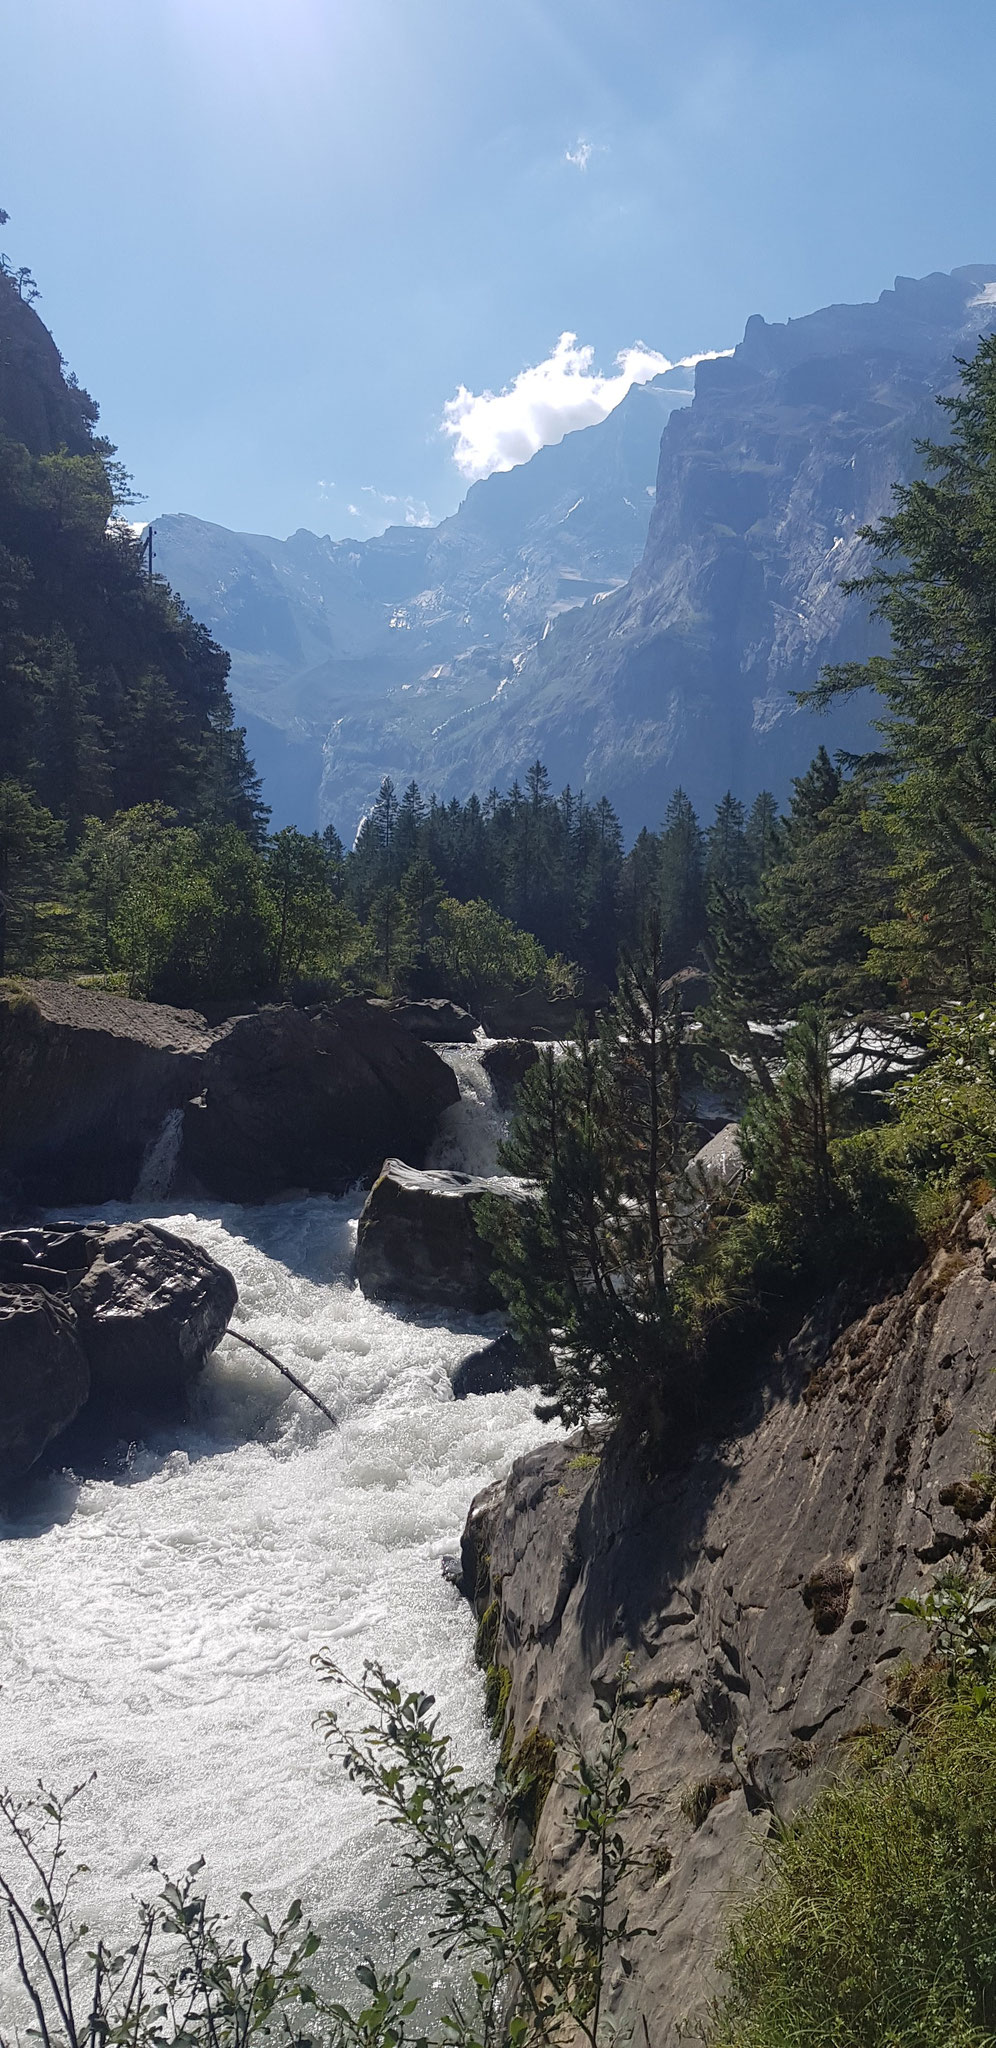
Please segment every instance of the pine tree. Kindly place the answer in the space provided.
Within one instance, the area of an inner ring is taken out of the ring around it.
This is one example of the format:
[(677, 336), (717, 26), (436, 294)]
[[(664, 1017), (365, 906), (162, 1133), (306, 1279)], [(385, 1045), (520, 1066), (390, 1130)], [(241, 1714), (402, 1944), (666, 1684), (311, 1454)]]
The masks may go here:
[(939, 401), (951, 425), (950, 440), (919, 443), (925, 473), (912, 484), (895, 488), (895, 511), (862, 535), (879, 554), (871, 574), (847, 587), (869, 597), (873, 613), (888, 624), (892, 642), (889, 654), (827, 671), (808, 698), (821, 706), (866, 687), (875, 688), (884, 703), (881, 805), (899, 897), (899, 914), (883, 938), (899, 975), (920, 999), (968, 992), (996, 970), (989, 906), (996, 883), (996, 413), (996, 336), (989, 335), (962, 369), (961, 390)]
[(706, 833), (705, 879), (707, 890), (714, 888), (741, 890), (746, 885), (749, 869), (749, 859), (746, 838), (744, 805), (728, 791), (716, 808), (714, 821)]
[(671, 972), (689, 965), (705, 931), (705, 904), (703, 836), (693, 806), (684, 792), (678, 788), (668, 804), (660, 839), (660, 869), (658, 904), (667, 956)]
[(768, 926), (743, 891), (719, 887), (713, 893), (710, 906), (709, 946), (711, 971), (711, 997), (701, 1020), (705, 1038), (737, 1061), (748, 1061), (760, 1088), (768, 1094), (773, 1090), (771, 1063), (778, 1044), (767, 1033), (751, 1030), (751, 1026), (773, 1026), (784, 1020), (791, 1006), (790, 986), (780, 964)]
[(768, 870), (779, 857), (782, 835), (776, 799), (769, 791), (762, 791), (755, 799), (748, 814), (745, 825), (748, 883), (755, 895), (760, 887)]
[(752, 1194), (762, 1201), (786, 1200), (819, 1218), (827, 1215), (835, 1198), (831, 1142), (838, 1124), (839, 1102), (830, 1080), (830, 1030), (825, 1016), (814, 1008), (806, 1008), (784, 1041), (782, 1070), (773, 1090), (754, 1096), (741, 1123), (740, 1143), (749, 1169)]

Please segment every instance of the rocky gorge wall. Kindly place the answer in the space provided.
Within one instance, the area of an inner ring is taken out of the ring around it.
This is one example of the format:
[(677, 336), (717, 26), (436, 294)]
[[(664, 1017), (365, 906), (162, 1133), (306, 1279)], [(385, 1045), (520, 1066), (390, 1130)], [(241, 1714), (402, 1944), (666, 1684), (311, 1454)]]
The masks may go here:
[(592, 1693), (610, 1694), (626, 1658), (634, 1700), (631, 1843), (640, 1861), (629, 1902), (631, 1923), (652, 1930), (633, 1945), (634, 1973), (614, 1977), (610, 1996), (617, 2019), (664, 2048), (707, 2006), (716, 1981), (711, 1966), (733, 1903), (757, 1879), (773, 1815), (787, 1816), (811, 1795), (857, 1730), (890, 1717), (889, 1686), (905, 1651), (922, 1650), (918, 1625), (893, 1614), (896, 1597), (930, 1581), (941, 1559), (977, 1559), (994, 1532), (990, 1489), (971, 1478), (988, 1461), (977, 1437), (996, 1417), (996, 1250), (991, 1209), (964, 1219), (956, 1245), (940, 1253), (904, 1287), (831, 1338), (832, 1318), (807, 1327), (766, 1375), (755, 1376), (723, 1440), (704, 1440), (655, 1476), (640, 1470), (608, 1440), (558, 1442), (531, 1452), (473, 1505), (463, 1543), (463, 1583), (484, 1619), (480, 1632), (518, 1742), (537, 1729), (557, 1746), (557, 1776), (540, 1818), (535, 1845), (542, 1873), (567, 1889), (583, 1877), (564, 1818), (573, 1740), (593, 1746), (597, 1728)]

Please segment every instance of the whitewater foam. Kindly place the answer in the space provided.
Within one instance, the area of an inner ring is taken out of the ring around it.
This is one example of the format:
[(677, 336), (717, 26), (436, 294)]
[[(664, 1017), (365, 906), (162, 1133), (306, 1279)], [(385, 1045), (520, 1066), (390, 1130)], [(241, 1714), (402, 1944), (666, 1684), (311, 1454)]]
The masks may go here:
[[(120, 1477), (39, 1477), (0, 1541), (0, 1749), (4, 1779), (25, 1791), (40, 1777), (59, 1790), (97, 1770), (81, 1821), (94, 1921), (117, 1930), (128, 1922), (128, 1898), (148, 1888), (148, 1857), (179, 1870), (203, 1853), (212, 1895), (227, 1906), (246, 1888), (273, 1907), (300, 1893), (309, 1912), (352, 1951), (377, 1940), (380, 1921), (404, 1918), (386, 1849), (374, 1845), (370, 1811), (326, 1756), (311, 1721), (326, 1699), (309, 1659), (324, 1644), (353, 1673), (371, 1656), (408, 1682), (433, 1691), (469, 1765), (488, 1766), (470, 1612), (441, 1574), (441, 1557), (456, 1549), (470, 1498), (543, 1434), (527, 1391), (454, 1402), (450, 1377), (461, 1360), (498, 1326), (495, 1318), (441, 1322), (366, 1302), (349, 1277), (360, 1199), (305, 1198), (254, 1208), (142, 1211), (201, 1244), (235, 1273), (241, 1297), (232, 1323), (282, 1358), (329, 1405), (341, 1425), (335, 1430), (264, 1362), (226, 1338), (202, 1374), (192, 1421), (133, 1448)], [(102, 1212), (117, 1221), (141, 1212), (121, 1206)]]

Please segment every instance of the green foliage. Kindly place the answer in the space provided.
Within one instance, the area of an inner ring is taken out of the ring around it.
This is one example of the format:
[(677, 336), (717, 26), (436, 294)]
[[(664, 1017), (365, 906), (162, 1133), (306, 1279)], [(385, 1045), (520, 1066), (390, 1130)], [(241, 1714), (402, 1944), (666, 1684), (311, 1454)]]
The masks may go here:
[(795, 1821), (776, 1830), (765, 1884), (736, 1918), (722, 1962), (731, 1988), (715, 2010), (707, 2036), (711, 2048), (782, 2048), (791, 2041), (826, 2048), (989, 2048), (996, 2038), (996, 1693), (993, 1678), (995, 1600), (991, 1585), (948, 1572), (923, 1597), (900, 1600), (898, 1609), (932, 1626), (941, 1658), (907, 1674), (901, 1687), (914, 1722), (902, 1751), (886, 1736), (864, 1745), (841, 1776)]
[(831, 1145), (839, 1117), (839, 1099), (832, 1088), (829, 1067), (830, 1035), (826, 1018), (814, 1009), (806, 1009), (783, 1039), (781, 1075), (768, 1092), (758, 1091), (749, 1104), (740, 1128), (740, 1144), (750, 1173), (752, 1191), (760, 1201), (787, 1200), (810, 1208), (816, 1220), (827, 1214), (834, 1192)]
[(890, 847), (898, 899), (895, 911), (876, 920), (876, 950), (887, 971), (905, 988), (934, 1000), (943, 994), (964, 995), (993, 976), (992, 886), (996, 873), (996, 603), (996, 338), (989, 335), (962, 369), (962, 390), (939, 401), (951, 424), (949, 441), (919, 444), (926, 474), (895, 492), (896, 510), (864, 535), (880, 555), (878, 567), (858, 584), (891, 631), (891, 651), (862, 666), (853, 664), (827, 672), (810, 698), (821, 704), (870, 685), (884, 698), (885, 714), (879, 723), (886, 749), (877, 802)]
[[(361, 1991), (358, 2010), (321, 1992), (311, 1966), (321, 1946), (296, 1900), (276, 1923), (243, 1894), (246, 1925), (238, 1926), (211, 1911), (198, 1883), (202, 1864), (194, 1864), (177, 1883), (156, 1873), (156, 1897), (138, 1906), (133, 1937), (111, 1944), (74, 1918), (73, 1898), (84, 1868), (69, 1863), (66, 1816), (85, 1786), (61, 1801), (44, 1792), (26, 1806), (0, 1793), (0, 1831), (6, 1830), (9, 1854), (0, 1856), (0, 1892), (16, 1967), (34, 2017), (32, 2039), (50, 2048), (262, 2048), (266, 2041), (285, 2041), (289, 2048), (568, 2048), (569, 2043), (605, 2048), (614, 2037), (602, 2009), (610, 1968), (628, 1965), (629, 1926), (618, 1893), (633, 1865), (623, 1830), (631, 1793), (625, 1770), (629, 1748), (622, 1681), (611, 1704), (596, 1701), (603, 1732), (593, 1756), (578, 1755), (566, 1776), (572, 1836), (583, 1865), (582, 1882), (569, 1897), (552, 1894), (540, 1884), (528, 1857), (511, 1859), (510, 1824), (523, 1819), (534, 1830), (556, 1775), (556, 1749), (535, 1731), (488, 1789), (466, 1780), (434, 1713), (432, 1696), (405, 1692), (377, 1666), (368, 1665), (359, 1684), (348, 1680), (322, 1653), (317, 1669), (365, 1719), (358, 1734), (344, 1725), (338, 1705), (321, 1716), (330, 1750), (398, 1837), (413, 1892), (428, 1896), (434, 1913), (433, 1948), (448, 1966), (438, 2021), (428, 2022), (412, 1983), (420, 1952), (385, 1966), (367, 1958), (353, 1971)], [(0, 2020), (0, 2048), (16, 2047), (5, 2017)]]
[(938, 1011), (926, 1019), (930, 1059), (921, 1073), (897, 1084), (895, 1091), (901, 1132), (911, 1160), (921, 1174), (934, 1177), (952, 1175), (962, 1181), (979, 1174), (996, 1180), (996, 1009), (972, 1003), (946, 1012)]
[(678, 1399), (676, 1368), (680, 1355), (668, 1277), (682, 1224), (673, 1199), (683, 1161), (683, 1123), (679, 1112), (680, 1000), (666, 985), (664, 938), (658, 921), (639, 956), (621, 962), (618, 991), (593, 1038), (580, 1022), (577, 1038), (558, 1057), (547, 1047), (525, 1078), (502, 1164), (535, 1184), (536, 1196), (509, 1221), (506, 1205), (486, 1197), (477, 1206), (478, 1225), (495, 1252), (495, 1277), (509, 1305), (512, 1323), (534, 1362), (551, 1412), (573, 1425), (601, 1412), (624, 1420), (630, 1430), (660, 1435)]
[(551, 996), (572, 994), (574, 978), (569, 964), (559, 958), (550, 959), (533, 935), (518, 929), (481, 898), (465, 903), (444, 896), (436, 909), (436, 935), (430, 949), (445, 991), (470, 1004), (473, 1009), (483, 1008), (498, 995), (512, 995), (536, 986)]
[(23, 786), (9, 776), (0, 780), (0, 975), (5, 971), (9, 953), (15, 946), (22, 960), (36, 956), (39, 943), (38, 924), (43, 900), (51, 880), (54, 857), (62, 841), (62, 825)]
[[(63, 822), (73, 843), (85, 818), (160, 801), (175, 810), (183, 823), (234, 824), (258, 840), (265, 817), (240, 728), (235, 727), (226, 683), (230, 659), (158, 578), (147, 579), (132, 530), (112, 517), (129, 492), (111, 444), (94, 434), (98, 408), (69, 378), (50, 398), (62, 446), (30, 448), (0, 429), (0, 674), (5, 714), (0, 737), (0, 777), (18, 780)], [(21, 353), (43, 344), (44, 331), (18, 292), (17, 279), (0, 274), (0, 347), (16, 331)]]

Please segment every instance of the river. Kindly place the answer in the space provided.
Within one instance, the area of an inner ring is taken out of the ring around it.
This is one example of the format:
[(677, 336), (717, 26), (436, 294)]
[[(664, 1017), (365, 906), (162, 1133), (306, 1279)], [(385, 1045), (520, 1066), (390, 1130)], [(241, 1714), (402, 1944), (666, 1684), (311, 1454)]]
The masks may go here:
[[(323, 1644), (353, 1673), (371, 1656), (406, 1681), (433, 1691), (469, 1765), (488, 1768), (480, 1675), (473, 1666), (473, 1617), (441, 1573), (474, 1494), (544, 1435), (528, 1391), (454, 1402), (450, 1375), (501, 1320), (417, 1317), (366, 1302), (350, 1278), (360, 1195), (341, 1199), (295, 1197), (266, 1206), (178, 1209), (166, 1200), (103, 1210), (113, 1221), (146, 1214), (202, 1244), (234, 1272), (241, 1296), (234, 1323), (283, 1360), (325, 1400), (340, 1422), (333, 1428), (264, 1363), (226, 1338), (202, 1374), (192, 1419), (132, 1447), (114, 1477), (62, 1473), (37, 1479), (0, 1535), (0, 1776), (25, 1792), (40, 1778), (57, 1791), (97, 1772), (78, 1807), (76, 1843), (90, 1868), (88, 1904), (95, 1925), (117, 1931), (128, 1923), (130, 1898), (149, 1891), (149, 1855), (175, 1871), (204, 1855), (210, 1894), (226, 1908), (247, 1888), (269, 1908), (297, 1895), (336, 1948), (363, 1948), (406, 1914), (370, 1811), (327, 1757), (312, 1723), (325, 1695), (309, 1660)], [(461, 1102), (445, 1116), (434, 1161), (491, 1172), (501, 1124), (476, 1046), (446, 1049), (461, 1084)]]

